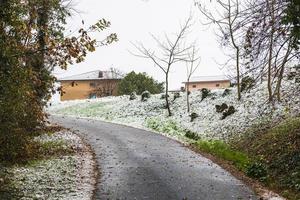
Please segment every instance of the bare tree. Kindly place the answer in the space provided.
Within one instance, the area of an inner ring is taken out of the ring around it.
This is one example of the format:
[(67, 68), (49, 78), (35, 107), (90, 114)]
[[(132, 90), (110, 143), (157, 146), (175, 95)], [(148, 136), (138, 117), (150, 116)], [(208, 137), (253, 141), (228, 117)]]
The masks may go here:
[(277, 0), (260, 0), (256, 1), (252, 0), (248, 0), (247, 11), (245, 14), (245, 18), (248, 22), (250, 24), (247, 30), (245, 48), (246, 46), (246, 56), (250, 57), (250, 69), (257, 72), (258, 76), (267, 77), (267, 85), (269, 102), (273, 102), (275, 97), (279, 102), (281, 99), (281, 86), (284, 75), (286, 64), (299, 56), (300, 52), (296, 49), (292, 48), (295, 38), (291, 32), (293, 28), (291, 24), (286, 24), (282, 23), (282, 19), (285, 14), (284, 10), (288, 7), (288, 2)]
[[(256, 79), (267, 80), (267, 86), (269, 102), (273, 101), (275, 96), (280, 102), (281, 98), (281, 86), (286, 64), (298, 57), (300, 51), (292, 47), (296, 40), (295, 36), (291, 33), (293, 29), (293, 25), (284, 23), (282, 20), (286, 14), (285, 11), (288, 5), (288, 1), (276, 0), (218, 0), (213, 1), (217, 8), (211, 12), (206, 9), (202, 4), (196, 3), (200, 10), (209, 20), (207, 24), (216, 24), (219, 28), (223, 46), (229, 46), (233, 48), (235, 52), (235, 57), (230, 58), (236, 62), (236, 70), (238, 97), (241, 98), (240, 83), (240, 77), (246, 74), (252, 74)], [(245, 72), (241, 67), (242, 63), (246, 67)]]
[(191, 51), (189, 54), (189, 59), (186, 63), (187, 76), (186, 87), (186, 96), (187, 108), (188, 114), (190, 111), (190, 104), (189, 100), (190, 90), (189, 92), (190, 79), (199, 66), (200, 64), (200, 56), (197, 56), (198, 52), (194, 44)]
[(165, 97), (166, 107), (168, 111), (168, 115), (171, 116), (172, 114), (171, 112), (168, 92), (169, 84), (169, 73), (172, 66), (176, 63), (181, 62), (185, 62), (189, 60), (188, 52), (193, 47), (190, 45), (186, 46), (185, 39), (192, 24), (192, 17), (190, 16), (181, 27), (179, 32), (174, 39), (165, 34), (165, 41), (162, 41), (158, 38), (152, 35), (153, 39), (157, 45), (160, 54), (154, 50), (148, 49), (141, 43), (137, 44), (133, 44), (138, 52), (138, 54), (133, 55), (151, 60), (165, 75)]
[(94, 84), (95, 89), (93, 91), (96, 95), (98, 97), (112, 96), (116, 90), (118, 86), (119, 80), (120, 80), (124, 77), (124, 73), (120, 70), (116, 68), (111, 67), (109, 70), (109, 71), (104, 72), (106, 73), (106, 77), (104, 77), (104, 80), (96, 82)]
[(105, 81), (95, 83), (95, 89), (93, 91), (96, 95), (98, 97), (112, 96), (115, 91), (117, 87), (117, 81), (113, 80), (103, 80)]
[(222, 39), (220, 41), (221, 45), (232, 48), (234, 51), (234, 55), (232, 58), (230, 55), (230, 60), (234, 60), (235, 62), (236, 77), (237, 85), (237, 90), (238, 100), (242, 99), (241, 98), (241, 87), (240, 81), (241, 71), (240, 67), (241, 49), (241, 31), (242, 25), (241, 21), (240, 2), (239, 0), (226, 0), (228, 1), (220, 0), (216, 0), (214, 6), (213, 11), (207, 9), (205, 6), (198, 2), (195, 3), (199, 9), (202, 14), (206, 17), (208, 21), (203, 23), (206, 25), (215, 24), (219, 27), (219, 32), (218, 36)]

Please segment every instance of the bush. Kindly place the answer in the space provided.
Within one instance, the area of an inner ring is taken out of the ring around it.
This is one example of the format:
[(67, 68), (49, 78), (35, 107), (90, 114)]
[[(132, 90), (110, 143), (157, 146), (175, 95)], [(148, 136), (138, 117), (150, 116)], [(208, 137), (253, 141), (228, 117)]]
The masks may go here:
[(11, 69), (0, 67), (0, 132), (0, 162), (4, 161), (9, 162), (21, 161), (22, 159), (26, 159), (30, 153), (31, 149), (31, 144), (29, 144), (29, 139), (34, 130), (43, 120), (44, 115), (42, 106), (39, 103), (32, 89), (31, 82), (30, 73), (18, 67)]
[(300, 73), (300, 65), (296, 65), (292, 67), (291, 70), (287, 75), (288, 80), (293, 80), (294, 78), (296, 83), (297, 83), (297, 79), (299, 83)]
[(144, 91), (141, 95), (141, 101), (147, 101), (147, 99), (149, 99), (151, 95), (149, 91)]
[(25, 158), (29, 157), (30, 151), (29, 152), (30, 147), (29, 138), (23, 130), (13, 130), (13, 131), (9, 133), (5, 133), (7, 134), (6, 136), (2, 135), (1, 134), (0, 141), (1, 148), (0, 151), (0, 163), (10, 163), (27, 160)]
[(189, 120), (192, 122), (198, 117), (200, 116), (198, 114), (193, 112), (194, 113), (192, 113), (189, 115), (191, 119)]
[(267, 177), (267, 169), (265, 165), (263, 163), (259, 162), (255, 162), (250, 164), (249, 164), (246, 169), (246, 175), (253, 178), (257, 179), (261, 181), (266, 181)]
[(136, 92), (132, 92), (130, 95), (130, 96), (129, 100), (133, 100), (137, 99), (137, 97)]
[(204, 88), (202, 89), (201, 90), (201, 95), (202, 93), (201, 97), (201, 101), (202, 101), (206, 98), (211, 95), (211, 91), (208, 89)]
[(218, 105), (214, 106), (216, 107), (216, 112), (221, 113), (227, 109), (228, 109), (228, 105), (225, 103), (221, 104), (223, 105)]
[[(278, 123), (278, 121), (271, 123), (269, 121), (256, 125), (242, 135), (244, 136), (235, 141), (235, 148), (248, 153), (251, 157), (258, 158), (262, 158), (264, 162), (263, 163), (266, 167), (268, 174), (268, 181), (275, 189), (287, 192), (282, 194), (288, 199), (300, 199), (300, 136), (299, 132), (300, 128), (300, 117), (291, 118), (285, 119)], [(249, 167), (248, 173), (259, 178), (257, 171), (263, 171), (257, 166)], [(255, 170), (257, 168), (260, 170)]]
[(175, 92), (173, 97), (173, 101), (177, 100), (176, 99), (181, 97), (179, 92)]
[(225, 89), (222, 95), (222, 97), (228, 96), (231, 92), (231, 90), (229, 89)]
[(217, 94), (216, 93), (212, 93), (210, 96), (211, 96), (211, 100), (215, 100), (217, 98)]
[(133, 71), (129, 73), (119, 82), (118, 87), (118, 94), (121, 95), (128, 95), (132, 93), (132, 92), (136, 92), (138, 95), (142, 95), (143, 91), (148, 91), (152, 94), (158, 94), (163, 92), (164, 90), (164, 83), (160, 83), (156, 81), (145, 73), (136, 73)]
[[(166, 97), (165, 93), (164, 95), (163, 93), (160, 98), (161, 99), (165, 99)], [(168, 97), (170, 96), (168, 95), (167, 95)]]
[(196, 140), (196, 141), (201, 139), (199, 135), (196, 133), (189, 130), (186, 130), (185, 137), (195, 140)]
[(255, 83), (255, 82), (254, 78), (247, 76), (243, 78), (242, 77), (241, 84), (241, 92), (249, 90), (254, 87)]
[(221, 117), (222, 120), (226, 118), (236, 112), (235, 108), (233, 106), (229, 106), (229, 108), (224, 111), (223, 114), (222, 119)]

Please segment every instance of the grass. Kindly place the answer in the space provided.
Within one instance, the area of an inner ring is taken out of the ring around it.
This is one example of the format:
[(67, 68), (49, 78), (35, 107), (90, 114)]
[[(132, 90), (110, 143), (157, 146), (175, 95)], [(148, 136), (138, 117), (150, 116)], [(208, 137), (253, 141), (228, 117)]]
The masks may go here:
[(251, 162), (252, 164), (252, 162), (248, 155), (239, 151), (235, 150), (234, 150), (227, 144), (221, 141), (217, 140), (205, 141), (206, 140), (201, 140), (194, 143), (194, 145), (200, 150), (206, 153), (208, 153), (212, 155), (227, 161), (229, 161), (240, 170), (244, 171), (244, 173)]
[(94, 103), (87, 104), (83, 103), (78, 105), (66, 107), (56, 111), (58, 114), (71, 115), (78, 115), (84, 117), (90, 117), (101, 116), (105, 116), (106, 120), (111, 120), (110, 111), (110, 107), (112, 106), (110, 102), (96, 102)]
[(170, 135), (177, 135), (183, 137), (188, 141), (192, 143), (193, 146), (202, 151), (213, 155), (224, 160), (229, 161), (240, 170), (245, 171), (248, 165), (251, 164), (251, 160), (246, 154), (236, 150), (234, 150), (227, 144), (221, 141), (217, 140), (210, 140), (212, 141), (202, 140), (197, 134), (185, 129), (184, 129), (177, 125), (175, 121), (169, 120), (163, 121), (156, 118), (152, 118), (147, 121), (147, 127), (159, 132), (166, 133)]
[(289, 199), (296, 200), (300, 200), (300, 117), (286, 119), (273, 126), (267, 126), (261, 125), (262, 128), (256, 127), (244, 134), (244, 136), (238, 140), (233, 142), (234, 146), (241, 151), (245, 152), (251, 156), (259, 157), (267, 168), (268, 178), (266, 185), (275, 190), (279, 191), (284, 196)]
[(219, 140), (203, 140), (195, 135), (177, 125), (173, 120), (161, 120), (157, 118), (152, 118), (146, 121), (147, 127), (159, 132), (165, 133), (169, 135), (177, 135), (180, 139), (185, 138), (184, 140), (190, 142), (192, 146), (221, 160), (229, 163), (235, 168), (242, 172), (247, 176), (257, 180), (271, 189), (276, 191), (288, 199), (295, 200), (300, 200), (300, 117), (284, 120), (275, 126), (271, 124), (262, 124), (253, 128), (244, 134), (242, 138), (234, 138), (231, 142), (227, 143)]
[(158, 132), (163, 133), (165, 133), (172, 136), (178, 136), (182, 137), (185, 135), (186, 131), (178, 125), (175, 121), (171, 120), (162, 120), (158, 118), (151, 118), (146, 121), (146, 126), (151, 129)]
[(230, 162), (234, 167), (243, 172), (250, 177), (256, 179), (269, 188), (279, 193), (286, 198), (292, 200), (300, 200), (300, 117), (285, 119), (276, 125), (268, 124), (262, 124), (259, 126), (254, 127), (248, 131), (240, 138), (236, 138), (228, 144), (222, 141), (214, 140), (207, 141), (203, 140), (194, 141), (193, 144), (199, 150), (214, 156), (219, 159)]
[(37, 149), (36, 150), (36, 158), (32, 160), (37, 160), (50, 158), (54, 156), (71, 155), (76, 152), (68, 146), (66, 142), (62, 140), (57, 140), (59, 141), (55, 141), (39, 142), (36, 145)]
[[(72, 156), (75, 152), (75, 150), (71, 148), (64, 140), (43, 141), (36, 141), (32, 138), (44, 134), (49, 136), (56, 132), (61, 130), (61, 127), (47, 127), (45, 129), (41, 129), (39, 134), (37, 130), (32, 136), (30, 140), (30, 152), (26, 158), (10, 162), (0, 162), (0, 199), (18, 199), (17, 196), (23, 193), (19, 190), (19, 186), (15, 182), (15, 174), (13, 173), (14, 169), (19, 168), (27, 168), (25, 169), (34, 168), (39, 170), (41, 166), (45, 166), (49, 163), (51, 163), (51, 160), (59, 158), (62, 156)], [(26, 181), (29, 181), (30, 178), (26, 178)], [(26, 177), (26, 175), (23, 176)]]

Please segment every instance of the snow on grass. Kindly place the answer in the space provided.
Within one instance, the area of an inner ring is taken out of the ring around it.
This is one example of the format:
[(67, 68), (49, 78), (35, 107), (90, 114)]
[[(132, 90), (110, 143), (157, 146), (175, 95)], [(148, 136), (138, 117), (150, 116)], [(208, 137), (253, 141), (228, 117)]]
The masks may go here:
[[(257, 86), (247, 93), (243, 93), (241, 101), (236, 101), (236, 89), (230, 89), (230, 95), (222, 96), (224, 89), (213, 90), (211, 96), (201, 101), (201, 91), (193, 92), (190, 96), (191, 110), (199, 115), (192, 123), (190, 119), (190, 113), (187, 113), (185, 93), (181, 93), (181, 97), (173, 101), (173, 95), (170, 95), (171, 105), (173, 116), (167, 118), (167, 111), (164, 107), (165, 104), (164, 99), (160, 99), (161, 95), (153, 95), (146, 102), (142, 102), (140, 98), (130, 101), (129, 96), (109, 97), (92, 100), (80, 100), (61, 102), (47, 109), (52, 114), (64, 115), (97, 119), (119, 123), (146, 129), (150, 128), (159, 132), (168, 132), (172, 137), (182, 135), (186, 129), (195, 132), (204, 139), (216, 139), (227, 140), (233, 136), (241, 133), (253, 125), (263, 122), (267, 122), (289, 116), (299, 115), (300, 111), (300, 85), (293, 82), (284, 81), (282, 90), (283, 100), (272, 105), (267, 102), (268, 96), (265, 83)], [(222, 113), (217, 113), (215, 106), (223, 103), (235, 107), (236, 112), (225, 119), (221, 121)], [(171, 131), (164, 130), (171, 124), (175, 130)], [(153, 128), (153, 123), (155, 122), (158, 127)]]
[(96, 183), (95, 176), (95, 165), (92, 154), (88, 148), (77, 135), (67, 131), (62, 131), (49, 135), (45, 134), (37, 137), (33, 140), (40, 143), (42, 147), (45, 145), (51, 145), (52, 148), (61, 148), (67, 152), (71, 151), (74, 153), (66, 153), (61, 155), (57, 155), (41, 160), (34, 160), (23, 166), (18, 166), (8, 167), (4, 170), (9, 180), (9, 187), (6, 191), (7, 194), (0, 195), (4, 198), (28, 200), (31, 199), (58, 199), (87, 200), (92, 198), (94, 188)]

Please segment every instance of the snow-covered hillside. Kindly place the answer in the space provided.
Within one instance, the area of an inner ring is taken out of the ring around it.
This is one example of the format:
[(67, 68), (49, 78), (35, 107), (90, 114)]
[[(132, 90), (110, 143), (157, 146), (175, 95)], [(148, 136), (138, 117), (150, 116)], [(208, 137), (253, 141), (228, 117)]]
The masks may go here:
[[(181, 92), (181, 97), (173, 101), (173, 94), (170, 95), (171, 104), (171, 108), (173, 115), (172, 117), (167, 117), (167, 111), (164, 107), (165, 102), (160, 95), (153, 95), (146, 102), (142, 102), (140, 96), (135, 100), (129, 100), (129, 96), (109, 97), (92, 100), (81, 100), (62, 102), (55, 104), (48, 108), (48, 113), (99, 119), (119, 123), (141, 128), (154, 128), (159, 131), (165, 131), (159, 128), (161, 126), (167, 129), (179, 129), (179, 131), (175, 131), (174, 135), (184, 133), (180, 130), (189, 130), (195, 132), (201, 137), (207, 139), (219, 139), (226, 140), (232, 136), (243, 132), (248, 128), (256, 124), (264, 123), (291, 116), (296, 116), (300, 114), (300, 85), (293, 82), (284, 82), (282, 94), (282, 102), (271, 105), (267, 102), (267, 95), (266, 86), (262, 84), (243, 94), (241, 102), (236, 100), (236, 92), (234, 88), (230, 89), (230, 95), (223, 96), (224, 89), (215, 90), (211, 91), (212, 95), (201, 101), (201, 92), (195, 92), (190, 95), (191, 107), (191, 112), (187, 114), (186, 98), (186, 94)], [(234, 106), (236, 112), (222, 120), (222, 113), (216, 113), (216, 105), (220, 105), (225, 102), (228, 106)], [(199, 115), (192, 123), (190, 113), (196, 113)], [(171, 132), (173, 130), (165, 130)]]

